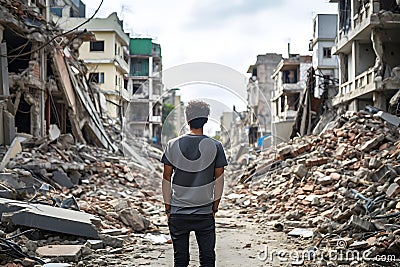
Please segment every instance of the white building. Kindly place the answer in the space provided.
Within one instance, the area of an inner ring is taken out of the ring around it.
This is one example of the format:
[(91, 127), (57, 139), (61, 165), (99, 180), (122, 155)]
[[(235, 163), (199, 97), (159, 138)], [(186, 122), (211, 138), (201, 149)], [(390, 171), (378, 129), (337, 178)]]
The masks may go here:
[(271, 100), (272, 112), (272, 127), (273, 145), (283, 142), (288, 141), (290, 137), (302, 94), (306, 85), (307, 71), (312, 65), (312, 60), (311, 56), (290, 55), (290, 58), (282, 59), (276, 68), (272, 76), (274, 80), (274, 89)]
[(322, 90), (325, 78), (332, 79), (338, 79), (339, 74), (338, 71), (338, 60), (337, 56), (332, 54), (332, 48), (335, 44), (335, 40), (337, 32), (337, 14), (317, 14), (314, 19), (313, 34), (313, 38), (311, 41), (312, 50), (313, 54), (312, 59), (312, 64), (316, 74), (317, 75), (316, 80), (315, 92), (314, 96), (318, 98), (322, 95)]

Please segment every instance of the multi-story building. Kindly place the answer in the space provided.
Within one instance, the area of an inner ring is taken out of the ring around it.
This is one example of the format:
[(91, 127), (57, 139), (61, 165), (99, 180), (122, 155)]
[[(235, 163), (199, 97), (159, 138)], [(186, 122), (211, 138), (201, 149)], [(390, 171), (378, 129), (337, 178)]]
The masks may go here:
[(400, 1), (396, 0), (367, 0), (363, 1), (355, 0), (331, 0), (330, 2), (338, 4), (338, 10), (339, 14), (338, 25), (337, 40), (332, 52), (339, 56), (339, 77), (340, 83), (338, 95), (334, 99), (333, 104), (346, 110), (357, 110), (362, 109), (367, 105), (371, 105), (384, 110), (388, 110), (389, 101), (400, 87)]
[(79, 17), (83, 18), (85, 17), (86, 9), (86, 5), (80, 0), (50, 0), (50, 12), (55, 15), (59, 17)]
[(130, 43), (129, 60), (130, 68), (128, 84), (128, 90), (132, 93), (131, 106), (128, 119), (130, 124), (129, 129), (134, 136), (146, 137), (158, 143), (160, 142), (162, 126), (161, 118), (162, 108), (162, 99), (161, 97), (163, 89), (162, 78), (162, 63), (161, 46), (153, 42), (151, 38), (131, 38)]
[(318, 98), (322, 95), (324, 86), (326, 79), (338, 79), (338, 60), (337, 56), (332, 54), (332, 47), (334, 47), (337, 30), (337, 14), (317, 14), (314, 19), (313, 36), (310, 45), (310, 49), (313, 53), (312, 62), (316, 75), (314, 97)]
[(248, 102), (250, 109), (250, 122), (252, 129), (257, 129), (255, 139), (262, 136), (271, 134), (271, 125), (272, 121), (270, 103), (271, 96), (274, 86), (274, 81), (271, 77), (277, 64), (282, 60), (282, 54), (268, 53), (264, 55), (258, 55), (256, 63), (250, 66), (247, 72), (251, 75), (247, 86), (248, 98)]
[(273, 143), (274, 145), (289, 140), (292, 129), (301, 97), (306, 85), (307, 71), (312, 65), (312, 57), (310, 56), (290, 55), (290, 57), (286, 59), (282, 59), (276, 68), (272, 76), (274, 80), (274, 90), (271, 98), (272, 114), (272, 129)]
[[(127, 88), (125, 78), (129, 74), (128, 55), (129, 36), (123, 31), (123, 23), (114, 12), (106, 18), (95, 18), (91, 20), (82, 27), (88, 31), (94, 33), (96, 40), (92, 40), (91, 42), (83, 43), (79, 50), (79, 58), (83, 60), (86, 64), (88, 69), (88, 74), (87, 79), (92, 83), (105, 95), (107, 114), (113, 118), (122, 118), (129, 102), (130, 98)], [(86, 19), (84, 18), (62, 17), (59, 22), (59, 26), (67, 30), (71, 29), (83, 23)]]

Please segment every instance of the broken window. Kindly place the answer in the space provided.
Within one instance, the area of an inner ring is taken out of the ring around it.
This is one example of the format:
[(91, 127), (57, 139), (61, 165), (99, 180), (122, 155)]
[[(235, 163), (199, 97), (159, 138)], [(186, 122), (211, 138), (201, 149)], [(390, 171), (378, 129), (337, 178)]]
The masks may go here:
[(90, 73), (89, 76), (89, 82), (97, 83), (102, 84), (100, 83), (104, 83), (104, 72), (99, 72), (101, 73), (94, 72), (96, 73)]
[(323, 57), (326, 58), (331, 58), (331, 48), (329, 47), (324, 47), (323, 50)]
[(90, 49), (91, 53), (93, 51), (104, 51), (104, 41), (91, 41), (90, 44)]
[(252, 77), (257, 77), (257, 69), (255, 66), (252, 70)]
[(294, 94), (289, 94), (287, 97), (287, 102), (288, 110), (295, 110), (295, 112), (298, 108), (299, 107), (300, 93), (292, 93)]
[(134, 58), (132, 59), (131, 60), (131, 76), (149, 76), (149, 61), (148, 59)]
[(296, 83), (298, 82), (297, 75), (297, 69), (293, 69), (291, 70), (287, 70), (283, 71), (283, 82), (286, 83)]
[(351, 1), (349, 0), (339, 1), (339, 29), (345, 33), (347, 33), (350, 28), (351, 8)]

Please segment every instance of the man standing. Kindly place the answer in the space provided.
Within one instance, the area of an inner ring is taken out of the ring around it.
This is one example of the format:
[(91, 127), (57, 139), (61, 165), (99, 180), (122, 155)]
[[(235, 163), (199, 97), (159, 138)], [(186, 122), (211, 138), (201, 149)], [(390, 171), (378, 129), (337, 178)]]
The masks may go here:
[(208, 267), (215, 266), (215, 222), (214, 217), (218, 208), (223, 189), (223, 179), (224, 167), (228, 164), (221, 143), (203, 134), (203, 128), (208, 119), (210, 108), (208, 104), (202, 101), (190, 101), (185, 110), (187, 123), (190, 127), (190, 133), (183, 135), (168, 142), (161, 160), (164, 165), (162, 188), (169, 228), (174, 248), (174, 267), (189, 266), (189, 233), (194, 230), (199, 249), (200, 266)]

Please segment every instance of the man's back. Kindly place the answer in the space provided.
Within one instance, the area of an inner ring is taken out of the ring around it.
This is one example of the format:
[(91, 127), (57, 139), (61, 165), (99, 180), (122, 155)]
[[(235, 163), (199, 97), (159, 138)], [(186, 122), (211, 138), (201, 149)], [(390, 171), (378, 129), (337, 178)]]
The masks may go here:
[(187, 134), (172, 140), (168, 143), (163, 157), (162, 162), (173, 167), (174, 171), (172, 178), (171, 211), (172, 214), (208, 214), (212, 213), (212, 204), (214, 200), (214, 184), (215, 178), (214, 174), (215, 168), (226, 166), (226, 160), (221, 143), (205, 135), (199, 135)]

